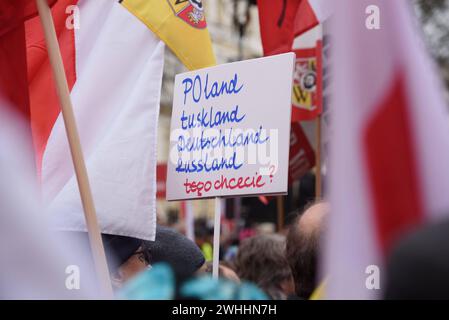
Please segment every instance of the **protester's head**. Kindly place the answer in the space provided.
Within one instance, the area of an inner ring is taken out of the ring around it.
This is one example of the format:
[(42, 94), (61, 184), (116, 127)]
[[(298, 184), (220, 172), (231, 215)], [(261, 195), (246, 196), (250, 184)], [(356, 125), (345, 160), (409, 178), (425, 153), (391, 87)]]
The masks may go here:
[(274, 299), (284, 299), (289, 295), (293, 293), (293, 282), (292, 275), (285, 257), (285, 238), (280, 235), (259, 235), (244, 240), (241, 244), (235, 262), (237, 273), (241, 279), (253, 282), (256, 284)]
[(287, 238), (287, 243), (286, 256), (291, 269), (295, 284), (295, 290), (298, 297), (306, 299), (310, 297), (311, 294), (317, 285), (317, 258), (320, 239), (322, 232), (324, 217), (329, 213), (329, 205), (324, 202), (320, 202), (308, 207), (303, 214), (297, 217), (292, 224), (289, 230)]
[(164, 262), (171, 266), (176, 275), (180, 277), (187, 277), (193, 274), (204, 264), (205, 260), (200, 250), (196, 244), (172, 228), (158, 225), (156, 229), (156, 236), (155, 241), (146, 241), (129, 237), (103, 235), (103, 239), (114, 284), (119, 288), (122, 284), (146, 269), (151, 265), (161, 262)]
[(198, 245), (198, 246), (202, 246), (205, 242), (206, 243), (210, 242), (210, 239), (212, 232), (211, 228), (208, 226), (208, 222), (207, 219), (203, 218), (199, 218), (194, 221), (194, 225), (195, 241)]
[[(195, 243), (173, 229), (158, 225), (156, 229), (156, 237), (155, 241), (145, 241), (137, 238), (115, 235), (109, 235), (103, 234), (102, 237), (111, 278), (114, 288), (120, 288), (126, 282), (148, 268), (152, 265), (161, 262), (165, 262), (172, 268), (176, 276), (183, 277), (187, 277), (192, 275), (206, 262), (200, 250)], [(85, 250), (90, 252), (90, 248), (87, 234), (83, 232), (65, 232), (74, 240), (82, 244)], [(93, 266), (89, 266), (88, 269), (93, 269)]]

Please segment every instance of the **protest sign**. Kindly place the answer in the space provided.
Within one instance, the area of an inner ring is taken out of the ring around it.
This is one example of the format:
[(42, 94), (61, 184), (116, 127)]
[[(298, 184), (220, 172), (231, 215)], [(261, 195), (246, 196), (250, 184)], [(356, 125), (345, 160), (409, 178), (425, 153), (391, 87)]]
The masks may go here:
[(175, 80), (173, 108), (171, 123), (170, 151), (167, 175), (167, 200), (174, 200), (262, 194), (283, 194), (287, 192), (290, 136), (291, 98), (294, 61), (295, 56), (292, 52), (280, 55), (226, 64), (177, 75)]

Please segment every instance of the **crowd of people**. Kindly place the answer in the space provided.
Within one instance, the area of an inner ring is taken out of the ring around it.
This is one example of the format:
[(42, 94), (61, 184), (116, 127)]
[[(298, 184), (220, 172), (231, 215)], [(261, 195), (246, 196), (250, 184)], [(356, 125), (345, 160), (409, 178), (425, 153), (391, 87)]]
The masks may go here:
[[(192, 298), (204, 297), (209, 298), (215, 296), (222, 297), (227, 291), (228, 286), (234, 287), (233, 292), (239, 294), (224, 298), (238, 298), (242, 293), (244, 297), (279, 300), (294, 299), (309, 299), (321, 281), (318, 270), (319, 245), (325, 218), (329, 211), (329, 205), (323, 201), (309, 206), (295, 218), (288, 228), (283, 233), (251, 232), (242, 233), (241, 238), (222, 245), (219, 266), (219, 281), (212, 279), (212, 263), (209, 252), (210, 246), (208, 232), (200, 227), (196, 233), (196, 242), (192, 241), (173, 228), (157, 225), (156, 241), (144, 241), (130, 237), (102, 235), (115, 290), (128, 292), (124, 297), (171, 298), (186, 298), (180, 290), (184, 284), (196, 281), (199, 287), (209, 288), (215, 282), (214, 291), (187, 297)], [(159, 277), (150, 276), (161, 272), (172, 274), (166, 279), (172, 279), (161, 285)], [(171, 287), (172, 295), (168, 297), (163, 295), (165, 286)]]
[[(171, 283), (173, 294), (163, 298), (180, 299), (192, 298), (207, 299), (258, 299), (291, 300), (326, 299), (326, 281), (329, 276), (322, 271), (321, 262), (323, 238), (326, 233), (326, 222), (332, 208), (328, 202), (320, 201), (311, 203), (298, 213), (286, 229), (279, 233), (257, 231), (250, 233), (246, 232), (241, 239), (229, 241), (222, 245), (222, 251), (219, 267), (219, 280), (212, 279), (212, 261), (206, 261), (202, 249), (208, 241), (204, 230), (197, 233), (197, 244), (173, 229), (165, 227), (158, 227), (158, 235), (155, 242), (148, 242), (143, 247), (146, 257), (140, 271), (144, 270), (147, 266), (154, 266), (158, 273), (165, 267), (174, 279)], [(447, 284), (449, 265), (448, 255), (444, 253), (448, 227), (447, 222), (434, 225), (428, 225), (405, 235), (398, 240), (387, 260), (386, 269), (387, 277), (382, 284), (381, 298), (394, 299), (448, 298)], [(160, 277), (156, 282), (154, 277), (136, 276), (137, 280), (130, 280), (140, 285), (126, 297), (133, 298), (162, 298), (154, 293), (160, 291)], [(118, 269), (126, 274), (129, 260)], [(131, 257), (143, 252), (140, 246)], [(196, 288), (188, 294), (182, 288)]]

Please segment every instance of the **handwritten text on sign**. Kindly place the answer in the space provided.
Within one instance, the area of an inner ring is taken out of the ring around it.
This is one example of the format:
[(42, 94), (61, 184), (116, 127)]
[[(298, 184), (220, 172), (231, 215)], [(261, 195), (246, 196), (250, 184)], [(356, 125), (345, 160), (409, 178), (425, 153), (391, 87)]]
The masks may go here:
[(170, 149), (167, 180), (167, 200), (175, 200), (222, 196), (287, 193), (288, 155), (290, 131), (291, 95), (294, 58), (294, 54), (290, 53), (276, 56), (232, 63), (176, 75), (172, 118), (171, 122)]

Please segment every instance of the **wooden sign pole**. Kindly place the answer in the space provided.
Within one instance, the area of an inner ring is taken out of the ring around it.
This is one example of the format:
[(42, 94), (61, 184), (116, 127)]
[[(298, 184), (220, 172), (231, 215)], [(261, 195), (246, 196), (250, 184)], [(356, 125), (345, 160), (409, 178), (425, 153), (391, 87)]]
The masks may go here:
[(213, 270), (212, 275), (214, 279), (218, 279), (219, 273), (219, 264), (220, 242), (220, 232), (221, 222), (222, 198), (216, 196), (215, 201), (215, 207), (214, 226), (213, 249)]
[(194, 216), (194, 210), (192, 201), (185, 201), (185, 222), (186, 234), (187, 238), (188, 238), (194, 242), (195, 241), (195, 237)]
[(38, 10), (45, 37), (50, 62), (52, 69), (62, 113), (71, 154), (74, 166), (80, 194), (85, 216), (92, 253), (97, 274), (100, 284), (106, 295), (112, 296), (112, 288), (110, 279), (102, 240), (98, 224), (93, 200), (90, 187), (86, 168), (83, 156), (68, 86), (63, 63), (50, 8), (46, 0), (36, 0)]
[(285, 213), (284, 206), (284, 196), (280, 195), (276, 197), (277, 201), (277, 228), (278, 232), (281, 232), (284, 228)]

